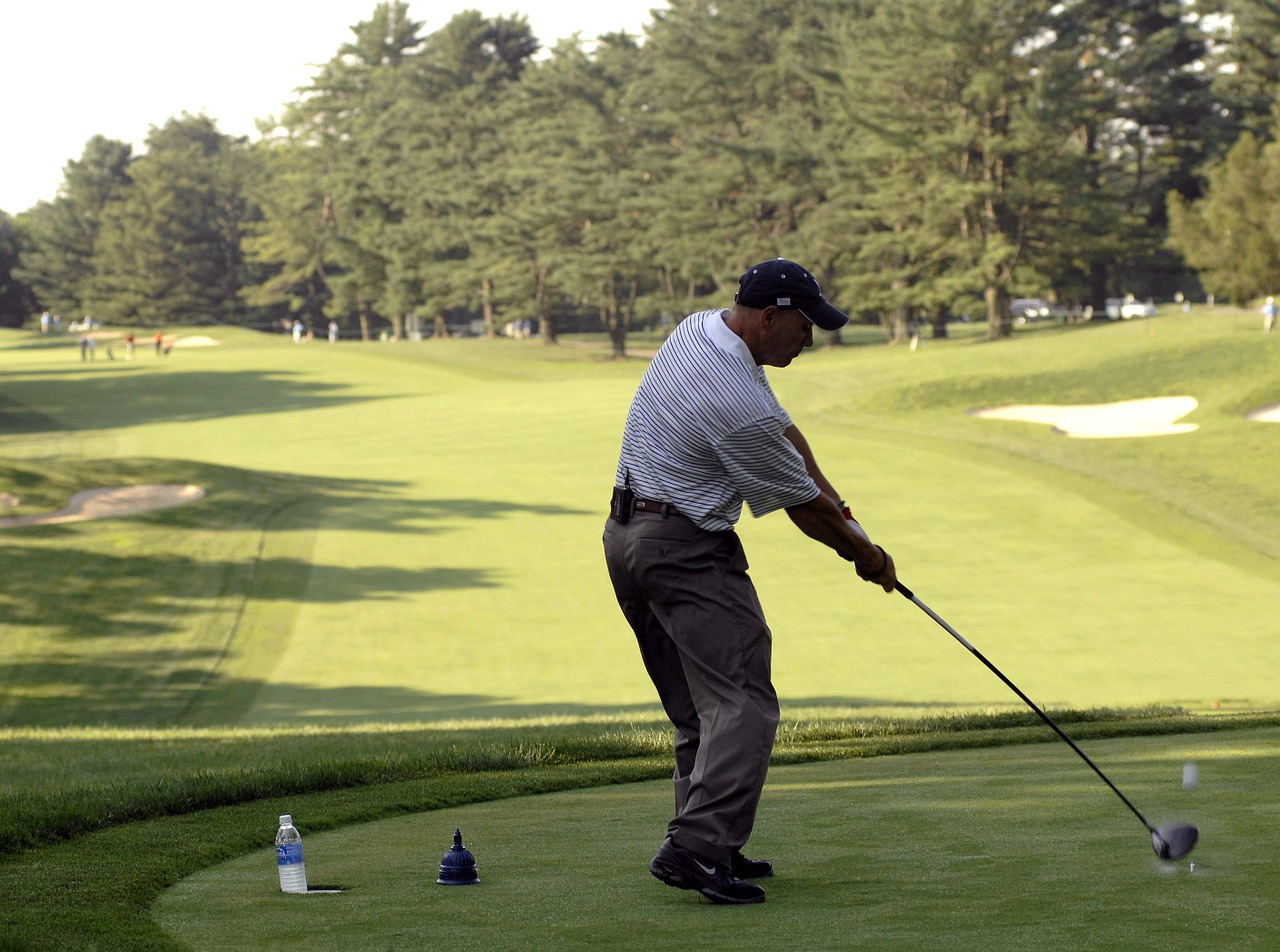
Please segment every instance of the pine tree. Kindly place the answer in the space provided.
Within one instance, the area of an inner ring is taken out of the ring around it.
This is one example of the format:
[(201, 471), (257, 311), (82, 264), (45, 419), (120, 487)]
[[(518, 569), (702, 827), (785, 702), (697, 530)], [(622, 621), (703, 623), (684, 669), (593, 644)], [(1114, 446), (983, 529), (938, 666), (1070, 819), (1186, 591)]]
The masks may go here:
[(0, 327), (21, 327), (36, 309), (35, 298), (29, 287), (15, 276), (19, 261), (21, 241), (19, 237), (17, 224), (12, 216), (0, 211)]
[(238, 293), (244, 279), (240, 243), (249, 211), (245, 196), (246, 166), (238, 152), (245, 144), (220, 133), (210, 117), (184, 115), (150, 131), (146, 153), (130, 166), (131, 183), (120, 200), (106, 205), (94, 245), (93, 273), (86, 303), (97, 316), (146, 326), (210, 320), (236, 322), (245, 316)]
[(839, 69), (841, 92), (831, 103), (830, 189), (835, 206), (824, 213), (823, 225), (830, 233), (846, 235), (837, 286), (864, 307), (884, 314), (891, 339), (901, 339), (912, 315), (934, 314), (967, 298), (980, 297), (991, 337), (1008, 336), (1012, 325), (1008, 308), (1034, 237), (1060, 204), (1065, 135), (1056, 110), (1046, 107), (1044, 65), (1035, 54), (1048, 29), (1044, 4), (1003, 0), (903, 0), (879, 6), (869, 21), (846, 23)]
[(1214, 90), (1234, 133), (1249, 130), (1257, 140), (1272, 137), (1280, 98), (1280, 3), (1275, 0), (1219, 0), (1227, 25), (1216, 38), (1216, 52), (1210, 63)]
[(1170, 244), (1197, 270), (1206, 289), (1242, 307), (1258, 296), (1280, 292), (1280, 143), (1261, 143), (1246, 132), (1222, 161), (1210, 165), (1206, 171), (1207, 187), (1205, 196), (1191, 204), (1175, 192), (1170, 194)]
[(24, 234), (20, 263), (14, 270), (14, 275), (32, 290), (40, 309), (66, 316), (67, 320), (79, 319), (89, 307), (88, 298), (94, 271), (94, 247), (105, 209), (124, 196), (130, 183), (129, 170), (133, 161), (132, 148), (129, 144), (94, 135), (87, 143), (80, 159), (67, 163), (58, 195), (52, 202), (42, 202), (18, 217)]

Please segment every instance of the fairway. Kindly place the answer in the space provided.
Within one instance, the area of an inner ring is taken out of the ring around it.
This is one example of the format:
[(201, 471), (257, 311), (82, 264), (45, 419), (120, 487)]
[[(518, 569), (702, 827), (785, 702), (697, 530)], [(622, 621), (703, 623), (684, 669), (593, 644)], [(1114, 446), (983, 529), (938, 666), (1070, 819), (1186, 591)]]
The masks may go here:
[[(912, 351), (871, 342), (812, 351), (769, 378), (830, 478), (910, 587), (1064, 726), (1155, 822), (1186, 820), (1202, 825), (1195, 870), (1158, 863), (1143, 829), (1082, 762), (1045, 730), (1004, 685), (908, 601), (867, 585), (779, 513), (738, 527), (774, 636), (773, 672), (784, 716), (753, 851), (780, 864), (763, 908), (723, 910), (655, 882), (645, 869), (671, 807), (670, 774), (670, 736), (604, 572), (601, 535), (626, 409), (656, 339), (635, 338), (637, 357), (613, 361), (599, 337), (567, 338), (559, 348), (510, 339), (308, 344), (232, 328), (198, 329), (217, 344), (82, 364), (71, 341), (0, 331), (0, 518), (54, 514), (87, 489), (98, 499), (138, 499), (149, 485), (180, 489), (181, 506), (50, 525), (2, 525), (0, 725), (7, 765), (0, 782), (0, 885), (12, 900), (0, 946), (22, 948), (304, 948), (485, 948), (584, 948), (743, 947), (731, 917), (763, 945), (828, 949), (1266, 949), (1278, 885), (1270, 862), (1280, 657), (1280, 427), (1263, 409), (1280, 404), (1280, 340), (1258, 336), (1254, 314), (1222, 309), (1081, 328), (1033, 327), (1000, 344), (981, 343), (972, 327)], [(1135, 406), (1138, 400), (1184, 414), (1154, 437), (1075, 438), (1033, 418), (981, 419), (978, 408)], [(276, 815), (292, 810), (305, 834), (312, 883), (347, 886), (342, 894), (289, 898), (276, 893), (268, 852)], [(481, 886), (446, 890), (433, 877), (457, 825), (480, 860)], [(1180, 789), (1184, 761), (1200, 762), (1201, 789)]]
[[(774, 768), (750, 851), (774, 859), (779, 875), (763, 882), (769, 900), (760, 907), (714, 908), (695, 894), (667, 888), (645, 869), (667, 820), (671, 787), (665, 781), (488, 803), (353, 826), (304, 838), (310, 882), (346, 887), (339, 895), (285, 896), (279, 892), (270, 848), (198, 873), (169, 890), (154, 906), (155, 920), (193, 950), (310, 949), (322, 935), (327, 947), (349, 949), (707, 949), (776, 948), (986, 951), (993, 950), (1268, 949), (1280, 885), (1270, 838), (1256, 835), (1258, 820), (1273, 812), (1273, 791), (1280, 782), (1279, 730), (1093, 743), (1088, 748), (1151, 817), (1197, 821), (1205, 837), (1186, 863), (1162, 863), (1152, 853), (1147, 832), (1062, 743)], [(437, 886), (438, 865), (457, 826), (476, 857), (481, 884), (465, 887)], [(1185, 762), (1196, 761), (1202, 782), (1192, 791), (1180, 786)]]
[[(7, 622), (10, 684), (42, 702), (8, 709), (9, 724), (65, 724), (91, 711), (93, 693), (166, 697), (167, 705), (121, 706), (109, 716), (118, 723), (247, 726), (413, 722), (518, 716), (653, 713), (654, 699), (603, 572), (599, 539), (626, 407), (645, 361), (604, 361), (588, 350), (500, 340), (326, 346), (221, 328), (218, 346), (175, 350), (173, 356), (81, 367), (68, 348), (13, 346), (5, 397), (28, 413), (1, 443), (15, 463), (53, 459), (87, 486), (110, 459), (132, 465), (140, 482), (151, 460), (182, 460), (184, 482), (204, 476), (207, 499), (171, 514), (5, 533), (13, 559), (114, 561), (124, 574), (141, 568), (119, 557), (131, 552), (174, 567), (161, 602), (85, 600), (84, 613), (118, 635), (105, 643), (59, 622), (58, 592), (14, 580), (10, 599), (41, 602)], [(1002, 347), (960, 340), (919, 350), (858, 347), (813, 352), (771, 378), (832, 480), (897, 562), (903, 579), (1045, 706), (1175, 705), (1202, 711), (1274, 707), (1280, 694), (1270, 673), (1280, 660), (1269, 606), (1280, 601), (1280, 508), (1274, 475), (1280, 468), (1280, 426), (1244, 420), (1245, 411), (1280, 396), (1275, 365), (1243, 319), (1176, 316), (1159, 322), (1159, 337), (1129, 325), (1019, 338), (1016, 363), (1002, 359)], [(778, 515), (742, 522), (741, 533), (775, 636), (775, 682), (788, 710), (886, 716), (1018, 706), (1013, 697), (901, 600), (875, 591)], [(1069, 440), (1038, 424), (974, 419), (969, 409), (1018, 402), (1102, 402), (1169, 392), (1194, 392), (1196, 432), (1149, 439)], [(244, 498), (234, 515), (217, 507)]]

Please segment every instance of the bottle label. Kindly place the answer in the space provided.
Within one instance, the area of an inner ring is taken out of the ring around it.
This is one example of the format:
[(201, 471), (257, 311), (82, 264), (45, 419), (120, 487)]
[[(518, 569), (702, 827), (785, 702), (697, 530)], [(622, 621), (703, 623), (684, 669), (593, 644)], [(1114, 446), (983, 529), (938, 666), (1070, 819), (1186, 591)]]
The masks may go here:
[(303, 852), (301, 844), (276, 845), (277, 862), (280, 866), (299, 864), (303, 863)]

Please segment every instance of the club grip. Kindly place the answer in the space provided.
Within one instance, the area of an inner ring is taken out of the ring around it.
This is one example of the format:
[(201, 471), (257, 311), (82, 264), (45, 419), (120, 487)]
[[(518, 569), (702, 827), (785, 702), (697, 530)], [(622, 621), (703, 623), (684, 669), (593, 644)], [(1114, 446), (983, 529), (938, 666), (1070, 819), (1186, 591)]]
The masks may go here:
[(896, 590), (909, 600), (914, 601), (915, 597), (913, 593), (901, 580), (897, 580), (895, 584)]

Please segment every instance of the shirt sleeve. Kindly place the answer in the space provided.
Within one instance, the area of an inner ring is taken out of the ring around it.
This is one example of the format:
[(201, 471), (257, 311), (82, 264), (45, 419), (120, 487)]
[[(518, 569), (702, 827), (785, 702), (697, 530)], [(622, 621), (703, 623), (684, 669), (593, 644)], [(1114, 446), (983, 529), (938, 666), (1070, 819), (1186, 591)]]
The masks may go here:
[(803, 459), (784, 434), (785, 426), (783, 420), (773, 417), (751, 423), (727, 435), (715, 445), (716, 452), (727, 474), (756, 518), (778, 510), (810, 502), (820, 494), (820, 489), (805, 468)]
[(778, 400), (765, 374), (763, 367), (758, 367), (756, 370), (758, 380), (761, 388), (776, 409), (776, 412), (783, 425), (783, 429), (789, 428), (792, 424), (792, 420), (787, 413)]

